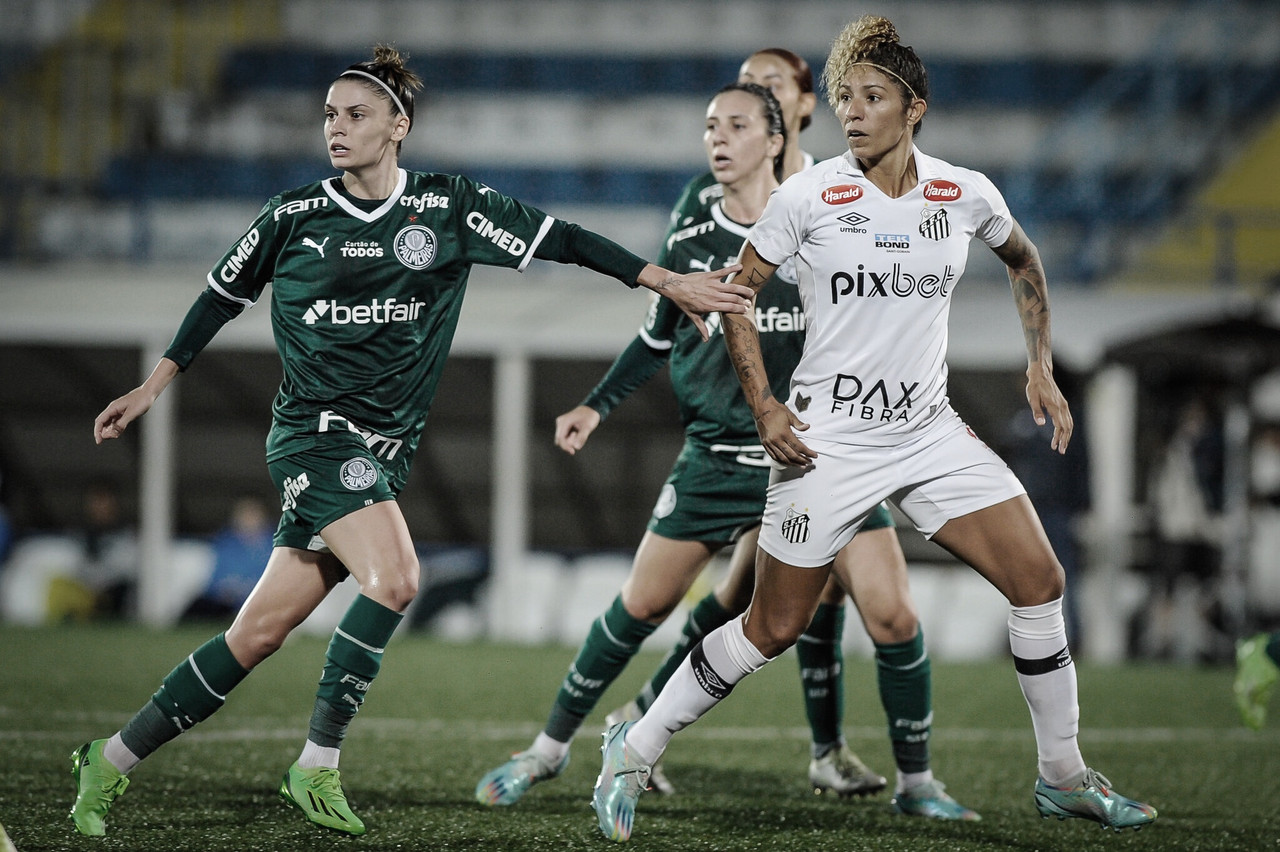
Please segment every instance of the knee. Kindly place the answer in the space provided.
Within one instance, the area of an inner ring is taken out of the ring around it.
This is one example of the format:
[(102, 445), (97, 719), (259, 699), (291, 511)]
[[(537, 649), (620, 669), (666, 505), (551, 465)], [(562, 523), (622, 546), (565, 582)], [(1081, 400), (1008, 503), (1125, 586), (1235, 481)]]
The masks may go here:
[(870, 638), (877, 644), (895, 644), (911, 640), (918, 631), (918, 616), (912, 607), (903, 607), (894, 611), (874, 615), (867, 618), (864, 625)]
[(759, 617), (753, 618), (749, 611), (743, 627), (745, 637), (768, 659), (776, 657), (794, 645), (807, 627), (810, 620), (791, 619), (783, 617), (769, 618)]
[(396, 612), (404, 612), (416, 597), (419, 589), (419, 567), (416, 556), (409, 559), (403, 558), (386, 568), (373, 572), (361, 589), (361, 593)]
[(620, 594), (624, 608), (629, 616), (638, 621), (648, 622), (652, 624), (661, 624), (668, 618), (679, 602), (679, 597), (672, 599), (668, 596), (639, 593), (628, 584), (624, 584)]
[(283, 644), (293, 626), (272, 614), (246, 622), (242, 617), (237, 619), (225, 634), (228, 648), (239, 663), (246, 669), (252, 669), (277, 651)]
[(1024, 571), (1008, 597), (1011, 604), (1017, 607), (1037, 606), (1063, 597), (1065, 590), (1065, 575), (1061, 565), (1055, 558)]

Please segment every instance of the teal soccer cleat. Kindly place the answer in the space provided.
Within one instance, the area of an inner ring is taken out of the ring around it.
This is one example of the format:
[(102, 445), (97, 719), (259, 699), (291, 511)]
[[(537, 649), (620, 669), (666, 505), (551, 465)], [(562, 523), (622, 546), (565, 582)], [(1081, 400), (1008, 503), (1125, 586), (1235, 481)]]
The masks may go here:
[(1265, 721), (1268, 702), (1279, 672), (1275, 664), (1266, 653), (1266, 647), (1270, 638), (1268, 634), (1260, 633), (1248, 639), (1240, 640), (1236, 646), (1237, 671), (1233, 686), (1236, 704), (1244, 724), (1255, 730), (1261, 729)]
[(602, 756), (602, 769), (593, 791), (592, 806), (597, 815), (599, 828), (606, 837), (617, 842), (628, 841), (632, 832), (636, 803), (641, 792), (646, 789), (651, 767), (633, 761), (627, 753), (625, 735), (635, 722), (619, 722), (608, 729), (603, 735)]
[(514, 754), (507, 762), (485, 774), (475, 787), (475, 798), (480, 804), (488, 806), (506, 806), (514, 804), (535, 784), (558, 777), (570, 763), (567, 752), (560, 764), (553, 766), (531, 750)]
[(94, 740), (75, 750), (72, 755), (72, 773), (77, 783), (77, 796), (69, 815), (80, 834), (91, 836), (104, 836), (106, 832), (105, 820), (107, 813), (117, 797), (124, 793), (130, 780), (103, 757), (103, 750), (106, 740)]
[(945, 784), (935, 779), (894, 794), (891, 804), (894, 811), (901, 814), (926, 817), (939, 820), (976, 821), (982, 820), (980, 814), (960, 804), (945, 792)]
[(1035, 787), (1035, 804), (1042, 817), (1056, 816), (1060, 820), (1075, 818), (1094, 820), (1104, 828), (1111, 828), (1118, 832), (1125, 828), (1131, 827), (1137, 830), (1153, 822), (1157, 816), (1156, 808), (1124, 797), (1112, 790), (1109, 780), (1092, 769), (1087, 769), (1081, 786), (1069, 788), (1053, 787), (1038, 777)]

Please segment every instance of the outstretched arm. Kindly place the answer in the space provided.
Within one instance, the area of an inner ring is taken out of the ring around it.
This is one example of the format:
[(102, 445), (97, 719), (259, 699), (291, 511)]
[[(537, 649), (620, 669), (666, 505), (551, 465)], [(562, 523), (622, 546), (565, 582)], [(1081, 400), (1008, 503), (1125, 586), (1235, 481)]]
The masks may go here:
[(166, 357), (160, 360), (154, 370), (143, 384), (109, 404), (95, 419), (94, 428), (95, 443), (100, 444), (105, 440), (117, 438), (121, 436), (130, 423), (146, 412), (179, 372), (179, 365)]
[(94, 426), (95, 443), (101, 444), (103, 440), (118, 438), (133, 420), (145, 413), (180, 371), (184, 370), (224, 324), (243, 312), (244, 305), (218, 296), (207, 287), (197, 298), (186, 315), (169, 347), (147, 380), (140, 386), (114, 401), (97, 416)]
[(642, 286), (670, 299), (688, 315), (700, 332), (704, 341), (710, 338), (701, 315), (714, 311), (741, 314), (748, 310), (751, 294), (747, 288), (724, 281), (726, 276), (737, 271), (738, 267), (696, 273), (678, 274), (643, 260), (611, 240), (576, 224), (557, 221), (534, 251), (535, 257), (563, 263), (574, 263), (616, 278), (631, 287)]
[(725, 278), (742, 269), (737, 265), (704, 272), (679, 274), (649, 263), (642, 271), (637, 280), (639, 284), (673, 301), (692, 321), (699, 331), (704, 342), (709, 340), (709, 333), (702, 316), (714, 310), (726, 315), (745, 315), (749, 310), (754, 293), (746, 287)]
[[(794, 431), (807, 429), (808, 425), (797, 418), (785, 404), (774, 397), (764, 365), (759, 334), (751, 314), (724, 314), (722, 324), (726, 344), (747, 402), (752, 412), (762, 444), (771, 457), (780, 463), (795, 466), (808, 466), (817, 454), (800, 441)], [(745, 284), (754, 296), (761, 289), (778, 267), (761, 258), (749, 241), (743, 247), (739, 259), (743, 271), (731, 280)]]
[(1013, 296), (1023, 330), (1028, 360), (1026, 396), (1036, 423), (1043, 426), (1047, 414), (1054, 426), (1051, 447), (1064, 454), (1073, 431), (1073, 420), (1067, 403), (1054, 379), (1049, 304), (1045, 272), (1037, 249), (1016, 221), (1007, 241), (993, 250), (1006, 265)]

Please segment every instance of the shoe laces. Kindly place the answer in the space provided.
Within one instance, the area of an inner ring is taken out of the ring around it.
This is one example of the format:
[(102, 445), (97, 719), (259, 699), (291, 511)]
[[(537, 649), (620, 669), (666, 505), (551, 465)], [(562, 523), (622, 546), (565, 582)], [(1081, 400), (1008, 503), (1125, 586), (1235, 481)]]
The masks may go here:
[(1098, 789), (1104, 797), (1110, 797), (1109, 790), (1112, 786), (1110, 781), (1099, 772), (1091, 768), (1086, 768), (1085, 776), (1081, 785), (1086, 789), (1092, 787)]
[(331, 793), (345, 797), (341, 787), (339, 770), (331, 768), (322, 768), (313, 774), (306, 776), (307, 785), (318, 791), (326, 794)]

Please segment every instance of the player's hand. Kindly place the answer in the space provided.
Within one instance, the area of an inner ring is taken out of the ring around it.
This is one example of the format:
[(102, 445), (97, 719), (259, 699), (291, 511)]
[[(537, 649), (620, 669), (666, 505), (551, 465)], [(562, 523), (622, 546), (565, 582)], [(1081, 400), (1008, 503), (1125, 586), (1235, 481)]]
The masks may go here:
[(706, 313), (716, 312), (745, 315), (750, 308), (754, 294), (750, 288), (724, 280), (742, 269), (740, 264), (703, 272), (677, 274), (651, 264), (642, 271), (639, 283), (676, 303), (693, 322), (704, 341), (709, 340), (709, 332), (703, 318)]
[(555, 423), (555, 445), (572, 456), (584, 446), (590, 435), (601, 422), (601, 415), (594, 409), (584, 405), (580, 405), (557, 417)]
[(818, 454), (802, 442), (795, 433), (809, 429), (808, 424), (798, 419), (789, 408), (776, 400), (770, 400), (763, 411), (756, 416), (756, 424), (763, 446), (772, 459), (782, 464), (798, 467), (810, 467)]
[(144, 385), (133, 390), (109, 404), (96, 418), (94, 424), (94, 438), (97, 445), (104, 441), (120, 437), (131, 423), (149, 409), (156, 398)]
[(1028, 368), (1027, 373), (1028, 379), (1026, 393), (1033, 417), (1037, 425), (1045, 425), (1047, 416), (1052, 420), (1053, 430), (1050, 447), (1061, 454), (1065, 453), (1074, 428), (1074, 422), (1067, 402), (1057, 385), (1052, 375), (1051, 369), (1035, 364)]

